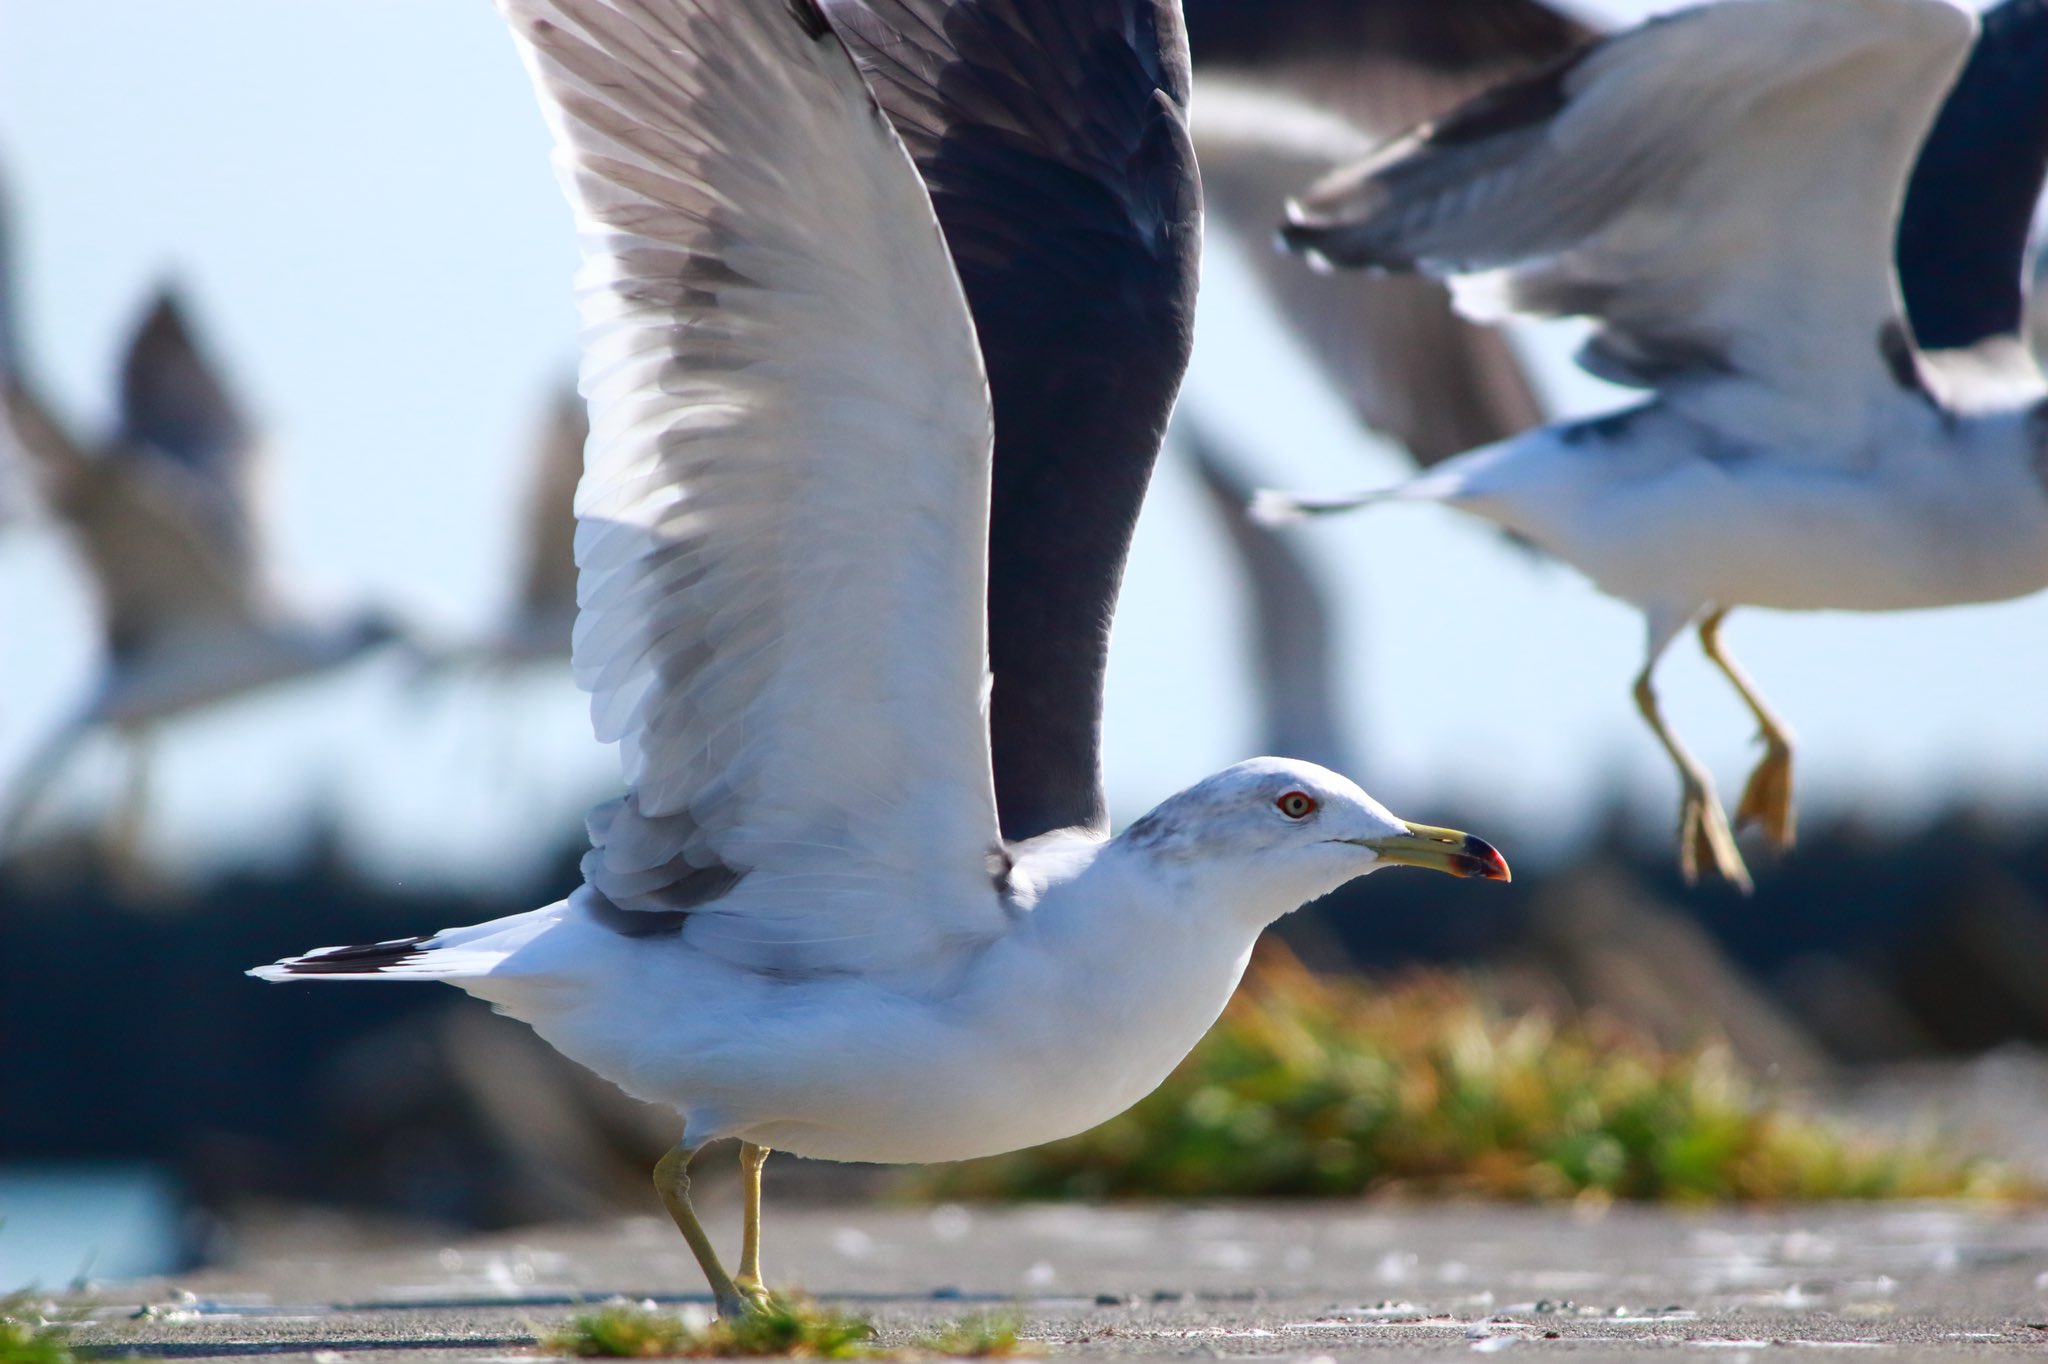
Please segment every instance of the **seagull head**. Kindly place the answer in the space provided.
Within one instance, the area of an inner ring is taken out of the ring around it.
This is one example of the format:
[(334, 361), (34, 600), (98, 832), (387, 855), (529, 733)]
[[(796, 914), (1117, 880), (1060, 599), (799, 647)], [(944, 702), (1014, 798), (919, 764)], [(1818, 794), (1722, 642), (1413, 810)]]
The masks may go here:
[(1117, 842), (1182, 880), (1203, 884), (1264, 924), (1362, 875), (1393, 865), (1419, 866), (1457, 876), (1509, 881), (1508, 864), (1489, 843), (1461, 831), (1413, 823), (1397, 817), (1342, 775), (1306, 761), (1266, 757), (1241, 762), (1171, 797), (1121, 833)]

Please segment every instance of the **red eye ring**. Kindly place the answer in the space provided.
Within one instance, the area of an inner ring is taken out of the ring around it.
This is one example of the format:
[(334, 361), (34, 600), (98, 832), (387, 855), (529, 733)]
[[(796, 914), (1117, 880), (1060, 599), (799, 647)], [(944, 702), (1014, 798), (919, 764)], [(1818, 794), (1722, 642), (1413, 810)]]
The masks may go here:
[(1305, 818), (1316, 811), (1319, 803), (1307, 793), (1297, 790), (1291, 790), (1278, 797), (1275, 802), (1276, 808), (1288, 818), (1297, 820)]

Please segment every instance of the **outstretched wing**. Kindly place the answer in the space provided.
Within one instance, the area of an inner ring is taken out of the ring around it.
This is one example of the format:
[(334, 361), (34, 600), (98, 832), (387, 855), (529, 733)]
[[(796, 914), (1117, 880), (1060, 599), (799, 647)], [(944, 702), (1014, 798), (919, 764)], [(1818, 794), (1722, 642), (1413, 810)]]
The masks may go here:
[(805, 0), (499, 0), (535, 78), (585, 253), (583, 386), (593, 425), (577, 501), (580, 604), (573, 658), (601, 739), (619, 741), (629, 795), (593, 813), (585, 903), (624, 932), (680, 928), (700, 948), (769, 970), (887, 969), (1003, 923), (985, 861), (997, 838), (984, 719), (984, 585), (990, 432), (987, 392), (965, 306), (918, 176), (821, 11)]
[(1974, 17), (1941, 0), (1728, 0), (1665, 18), (1605, 41), (1543, 74), (1496, 90), (1320, 183), (1290, 208), (1290, 241), (1336, 262), (1459, 275), (1497, 271), (1495, 306), (1545, 315), (1591, 315), (1601, 324), (1581, 360), (1601, 376), (1646, 386), (1737, 372), (1778, 390), (1781, 429), (1807, 417), (1829, 423), (1910, 364), (1892, 265), (1893, 231), (1909, 165), (1975, 34)]
[(1129, 543), (1191, 347), (1201, 208), (1184, 118), (1189, 74), (1177, 6), (1168, 0), (837, 0), (829, 6), (925, 179), (971, 308), (991, 388), (996, 434), (989, 590), (994, 768), (1003, 833), (1013, 840), (1068, 826), (1106, 828), (1099, 760), (1102, 689), (1110, 625)]
[(1915, 338), (1923, 348), (1940, 350), (1965, 348), (1994, 337), (2021, 336), (2030, 272), (2027, 249), (2048, 163), (2048, 0), (2006, 0), (1985, 14), (1977, 43), (1921, 150), (1909, 184), (1898, 227), (1897, 248), (1900, 283)]

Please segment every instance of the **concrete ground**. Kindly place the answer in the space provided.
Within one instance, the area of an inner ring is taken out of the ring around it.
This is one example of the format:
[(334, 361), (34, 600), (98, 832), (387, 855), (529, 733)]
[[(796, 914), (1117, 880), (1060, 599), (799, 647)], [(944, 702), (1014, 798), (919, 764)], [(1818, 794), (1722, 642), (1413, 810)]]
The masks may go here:
[[(2048, 1359), (2048, 1212), (1988, 1213), (1950, 1206), (1826, 1207), (1764, 1213), (1376, 1204), (1123, 1208), (1048, 1206), (1004, 1209), (776, 1206), (770, 1197), (766, 1246), (770, 1279), (874, 1315), (886, 1342), (906, 1340), (920, 1325), (994, 1308), (1020, 1311), (1025, 1335), (1056, 1355), (1147, 1357), (1387, 1358), (1472, 1352), (1568, 1353), (1575, 1362), (1633, 1358), (1652, 1352), (1716, 1352), (1733, 1359), (1814, 1349), (1875, 1351), (1888, 1360)], [(614, 1297), (703, 1302), (695, 1267), (665, 1219), (648, 1218), (433, 1244), (376, 1242), (357, 1225), (312, 1216), (279, 1220), (243, 1244), (234, 1263), (177, 1280), (106, 1287), (80, 1340), (164, 1359), (283, 1355), (322, 1364), (530, 1358), (535, 1334), (587, 1302)], [(730, 1240), (733, 1208), (712, 1203), (706, 1218)]]

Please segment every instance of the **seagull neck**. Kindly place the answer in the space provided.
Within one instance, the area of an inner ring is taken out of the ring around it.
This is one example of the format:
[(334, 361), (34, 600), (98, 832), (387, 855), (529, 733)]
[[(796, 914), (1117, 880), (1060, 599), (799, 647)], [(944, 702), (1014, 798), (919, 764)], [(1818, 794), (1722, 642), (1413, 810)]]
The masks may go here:
[(1024, 923), (1025, 956), (1006, 961), (1001, 972), (1011, 982), (1029, 978), (1034, 964), (1053, 963), (1057, 968), (1043, 987), (1046, 1001), (1057, 998), (1063, 1011), (1098, 1018), (1109, 1031), (1129, 1029), (1178, 1039), (1169, 1067), (1212, 1021), (1239, 980), (1263, 922), (1252, 922), (1236, 905), (1216, 897), (1199, 877), (1166, 873), (1146, 851), (1112, 839), (1072, 877), (1048, 888)]
[(1091, 858), (1071, 876), (1047, 888), (1031, 912), (1037, 935), (1050, 945), (1085, 943), (1092, 954), (1107, 950), (1113, 940), (1126, 939), (1130, 950), (1144, 956), (1158, 956), (1169, 943), (1168, 955), (1184, 958), (1189, 951), (1223, 964), (1245, 954), (1264, 926), (1300, 902), (1271, 907), (1272, 888), (1238, 883), (1245, 879), (1224, 874), (1228, 868), (1205, 859), (1162, 856), (1157, 849), (1125, 835), (1100, 844)]

